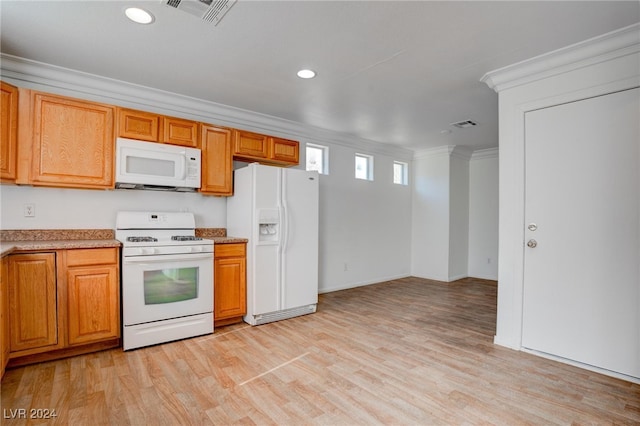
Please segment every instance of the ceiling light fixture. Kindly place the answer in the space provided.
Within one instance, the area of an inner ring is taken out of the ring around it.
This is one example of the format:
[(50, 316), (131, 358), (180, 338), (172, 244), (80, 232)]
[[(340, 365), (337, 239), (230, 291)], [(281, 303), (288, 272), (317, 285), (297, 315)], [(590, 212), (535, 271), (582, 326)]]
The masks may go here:
[(139, 8), (133, 7), (125, 9), (125, 13), (128, 18), (133, 21), (140, 24), (148, 24), (153, 23), (154, 19), (153, 15), (145, 10)]
[(297, 75), (298, 77), (304, 79), (310, 79), (315, 77), (316, 75), (315, 71), (308, 69), (303, 69), (299, 71), (298, 70)]

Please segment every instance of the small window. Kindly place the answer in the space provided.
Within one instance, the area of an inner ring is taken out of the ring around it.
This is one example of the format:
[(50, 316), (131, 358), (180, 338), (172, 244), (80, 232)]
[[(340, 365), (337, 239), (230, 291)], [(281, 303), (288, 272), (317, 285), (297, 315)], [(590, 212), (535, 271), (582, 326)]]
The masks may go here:
[(373, 157), (369, 155), (361, 154), (355, 154), (355, 177), (358, 179), (368, 180), (373, 181)]
[(393, 166), (393, 183), (401, 185), (408, 185), (408, 163), (396, 161), (394, 161)]
[(320, 145), (306, 143), (306, 171), (317, 171), (321, 174), (328, 174), (328, 147)]

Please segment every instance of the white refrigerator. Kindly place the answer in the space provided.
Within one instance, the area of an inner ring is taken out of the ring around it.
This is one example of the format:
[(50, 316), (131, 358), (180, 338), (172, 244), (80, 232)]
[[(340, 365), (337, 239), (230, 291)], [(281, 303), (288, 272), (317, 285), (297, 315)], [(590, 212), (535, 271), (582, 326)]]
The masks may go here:
[(234, 196), (227, 198), (227, 233), (232, 236), (248, 238), (247, 253), (247, 313), (243, 320), (252, 325), (258, 325), (311, 313), (316, 311), (318, 296), (318, 228), (319, 206), (319, 176), (317, 172), (268, 166), (253, 163), (234, 172)]

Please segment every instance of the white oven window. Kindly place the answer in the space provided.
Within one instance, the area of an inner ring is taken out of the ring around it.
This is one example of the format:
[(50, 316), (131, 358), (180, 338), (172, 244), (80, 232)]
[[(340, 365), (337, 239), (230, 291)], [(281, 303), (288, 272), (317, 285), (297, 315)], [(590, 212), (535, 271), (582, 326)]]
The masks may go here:
[(197, 298), (199, 285), (198, 278), (198, 267), (183, 267), (168, 269), (148, 270), (143, 272), (144, 299), (145, 305), (152, 305), (173, 303)]

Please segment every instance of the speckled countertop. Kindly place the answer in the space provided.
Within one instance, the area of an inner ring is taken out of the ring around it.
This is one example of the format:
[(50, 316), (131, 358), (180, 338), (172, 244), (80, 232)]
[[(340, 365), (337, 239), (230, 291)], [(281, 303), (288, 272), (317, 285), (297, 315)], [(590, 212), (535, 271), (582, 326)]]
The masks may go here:
[[(58, 230), (0, 230), (0, 253), (2, 257), (13, 252), (41, 250), (54, 250), (88, 248), (98, 248), (119, 247), (123, 244), (116, 240), (114, 230), (108, 229), (73, 229), (69, 230), (62, 229)], [(226, 236), (226, 228), (199, 228), (195, 230), (197, 236), (213, 239), (215, 244), (236, 243), (247, 243), (247, 239)]]
[(196, 228), (195, 235), (199, 237), (211, 239), (214, 241), (214, 244), (244, 243), (248, 243), (248, 239), (244, 238), (231, 237), (226, 235), (226, 228)]
[(115, 234), (113, 230), (109, 229), (75, 229), (67, 230), (61, 229), (57, 230), (0, 230), (0, 250), (2, 256), (18, 251), (50, 250), (63, 249), (90, 248), (97, 248), (120, 247), (121, 243), (115, 239)]

